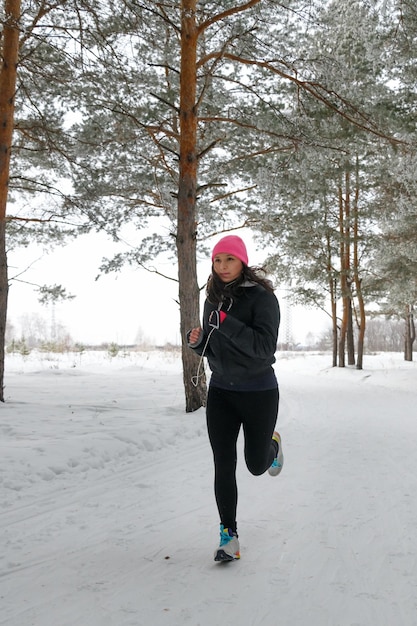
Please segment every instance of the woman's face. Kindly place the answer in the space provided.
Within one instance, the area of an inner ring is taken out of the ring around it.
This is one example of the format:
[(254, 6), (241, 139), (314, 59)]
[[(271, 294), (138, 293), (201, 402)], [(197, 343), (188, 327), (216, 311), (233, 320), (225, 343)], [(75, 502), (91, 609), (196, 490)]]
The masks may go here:
[(220, 278), (224, 283), (228, 283), (234, 280), (239, 277), (242, 272), (243, 268), (243, 264), (241, 260), (230, 254), (220, 253), (216, 254), (213, 260), (213, 267), (215, 272)]

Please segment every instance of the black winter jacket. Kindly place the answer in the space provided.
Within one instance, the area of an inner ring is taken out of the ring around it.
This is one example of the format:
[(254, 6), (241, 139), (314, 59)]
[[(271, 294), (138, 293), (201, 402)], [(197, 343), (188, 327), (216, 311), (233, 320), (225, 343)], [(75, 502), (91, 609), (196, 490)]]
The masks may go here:
[[(228, 314), (223, 322), (211, 334), (205, 352), (211, 371), (216, 377), (220, 377), (226, 385), (240, 384), (259, 376), (266, 375), (271, 370), (271, 366), (275, 361), (275, 357), (280, 319), (280, 311), (278, 301), (275, 295), (267, 290), (259, 284), (247, 282), (241, 288), (241, 295), (233, 300), (229, 309), (229, 302), (221, 307)], [(211, 330), (209, 323), (210, 314), (218, 308), (207, 300), (204, 305), (203, 324), (203, 331), (197, 344), (190, 345), (198, 354), (202, 354)]]

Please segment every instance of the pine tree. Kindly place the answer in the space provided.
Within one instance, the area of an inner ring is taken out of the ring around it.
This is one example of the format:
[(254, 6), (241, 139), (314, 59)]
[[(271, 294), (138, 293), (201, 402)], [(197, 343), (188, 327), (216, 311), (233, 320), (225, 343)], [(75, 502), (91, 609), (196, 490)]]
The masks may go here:
[(97, 30), (98, 18), (110, 13), (110, 7), (106, 10), (102, 2), (75, 0), (60, 0), (56, 2), (46, 2), (39, 0), (5, 0), (1, 7), (0, 126), (0, 399), (4, 400), (3, 395), (5, 322), (7, 314), (8, 274), (6, 250), (37, 240), (49, 244), (65, 241), (66, 237), (87, 231), (91, 226), (83, 214), (83, 207), (76, 204), (69, 181), (76, 148), (70, 129), (70, 113), (77, 110), (77, 79), (84, 56), (92, 58), (98, 46), (86, 34)]
[[(273, 230), (270, 236), (280, 238), (286, 226), (292, 235), (284, 235), (283, 253), (278, 263), (276, 257), (271, 262), (281, 277), (295, 281), (295, 291), (304, 303), (316, 302), (323, 307), (323, 295), (327, 294), (333, 329), (333, 365), (345, 366), (345, 351), (347, 346), (349, 365), (354, 363), (354, 321), (359, 329), (357, 368), (362, 368), (366, 316), (367, 282), (369, 278), (371, 253), (377, 217), (372, 199), (381, 181), (380, 177), (394, 146), (400, 143), (395, 136), (400, 118), (395, 115), (390, 77), (385, 70), (387, 36), (377, 13), (360, 1), (350, 3), (328, 3), (317, 16), (317, 25), (313, 33), (302, 33), (303, 59), (312, 59), (309, 65), (319, 83), (325, 86), (327, 93), (337, 93), (348, 106), (343, 115), (329, 107), (324, 109), (301, 94), (298, 123), (306, 130), (297, 155), (277, 163), (274, 169), (276, 193), (269, 186), (269, 193), (274, 200), (269, 202), (270, 212), (279, 215), (279, 230)], [(261, 227), (265, 232), (273, 220), (272, 216)], [(342, 310), (339, 316), (337, 304), (340, 300)], [(349, 119), (353, 113), (356, 124)], [(306, 242), (307, 232), (311, 243)], [(290, 267), (284, 269), (286, 261)]]
[(417, 259), (417, 234), (416, 223), (417, 215), (416, 192), (417, 159), (415, 121), (417, 105), (417, 74), (416, 70), (417, 18), (417, 9), (414, 3), (407, 0), (403, 2), (395, 0), (386, 3), (385, 9), (387, 18), (390, 46), (386, 61), (387, 72), (392, 76), (393, 108), (402, 122), (400, 133), (405, 142), (403, 148), (391, 154), (385, 170), (382, 174), (374, 201), (381, 216), (375, 253), (372, 261), (373, 279), (371, 286), (375, 291), (375, 296), (382, 314), (404, 320), (404, 356), (406, 360), (413, 360), (413, 346), (416, 335), (414, 314), (417, 301), (417, 285), (416, 281)]
[(18, 60), (19, 40), (20, 0), (6, 0), (4, 7), (4, 18), (2, 26), (0, 56), (2, 60), (0, 71), (0, 401), (4, 402), (4, 356), (8, 293), (8, 279), (6, 245), (6, 212), (10, 173), (10, 160), (14, 120), (14, 106), (16, 87), (16, 69)]
[[(244, 164), (249, 158), (294, 147), (290, 128), (280, 111), (275, 84), (262, 81), (267, 70), (259, 60), (267, 50), (272, 58), (276, 53), (269, 43), (267, 29), (276, 13), (287, 14), (278, 4), (252, 0), (243, 4), (185, 1), (177, 6), (152, 2), (132, 3), (119, 29), (125, 28), (125, 37), (115, 42), (116, 57), (120, 58), (116, 68), (118, 91), (108, 79), (108, 68), (105, 63), (93, 67), (81, 77), (80, 88), (85, 92), (84, 103), (86, 112), (79, 129), (79, 140), (84, 150), (79, 156), (74, 186), (80, 202), (85, 206), (91, 221), (117, 239), (125, 224), (132, 221), (137, 229), (148, 228), (149, 234), (142, 239), (139, 246), (104, 263), (103, 271), (118, 269), (125, 262), (146, 265), (161, 253), (171, 254), (178, 264), (178, 276), (184, 380), (187, 411), (195, 410), (205, 403), (204, 382), (195, 389), (190, 382), (197, 366), (196, 356), (187, 348), (185, 336), (188, 329), (199, 324), (199, 287), (197, 283), (197, 241), (203, 254), (205, 239), (220, 231), (248, 223), (244, 215), (246, 206), (250, 206), (254, 185)], [(134, 54), (125, 56), (126, 40)], [(276, 30), (285, 30), (284, 22)]]
[[(300, 55), (298, 30), (311, 31), (314, 18), (300, 2), (291, 2), (291, 10), (274, 1), (253, 0), (240, 5), (230, 2), (182, 2), (178, 5), (163, 5), (152, 1), (125, 4), (123, 16), (111, 16), (115, 31), (121, 34), (114, 40), (111, 73), (106, 58), (87, 66), (79, 81), (84, 113), (78, 136), (82, 151), (78, 157), (74, 188), (92, 223), (118, 239), (129, 221), (139, 230), (149, 229), (140, 244), (103, 262), (102, 271), (118, 270), (125, 262), (147, 266), (159, 254), (171, 254), (178, 264), (179, 297), (184, 377), (187, 410), (194, 410), (204, 403), (205, 393), (203, 386), (193, 389), (189, 383), (197, 365), (185, 342), (185, 331), (198, 323), (199, 314), (196, 269), (197, 244), (203, 254), (205, 240), (220, 231), (254, 224), (262, 211), (259, 206), (260, 193), (274, 156), (296, 154), (301, 144), (314, 145), (318, 124), (324, 125), (324, 118), (342, 120), (346, 128), (355, 123), (362, 131), (382, 135), (377, 122), (361, 113), (357, 96), (352, 105), (338, 94), (333, 83), (327, 81), (326, 67), (316, 68), (313, 58)], [(307, 109), (316, 107), (328, 111), (321, 121), (296, 114), (301, 105)], [(102, 25), (105, 32), (111, 32), (111, 27)]]

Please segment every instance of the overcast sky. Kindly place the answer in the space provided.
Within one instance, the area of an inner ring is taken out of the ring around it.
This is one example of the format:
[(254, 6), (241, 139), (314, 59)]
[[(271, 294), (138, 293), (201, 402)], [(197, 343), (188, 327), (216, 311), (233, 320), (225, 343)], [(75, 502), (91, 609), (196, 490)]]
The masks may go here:
[[(116, 246), (103, 235), (84, 235), (66, 246), (48, 253), (36, 246), (8, 254), (10, 280), (19, 273), (19, 281), (12, 279), (9, 294), (8, 319), (16, 329), (20, 328), (22, 316), (36, 313), (52, 323), (53, 319), (67, 329), (73, 341), (85, 344), (99, 344), (105, 342), (114, 342), (120, 345), (135, 343), (140, 336), (151, 344), (180, 343), (179, 330), (179, 314), (177, 302), (177, 284), (140, 268), (134, 269), (127, 267), (117, 274), (104, 275), (95, 281), (103, 256), (111, 256)], [(304, 342), (309, 331), (316, 335), (325, 324), (324, 317), (315, 313), (293, 308), (291, 316), (294, 340)], [(76, 297), (72, 300), (57, 304), (53, 313), (51, 306), (40, 305), (35, 287), (30, 283), (51, 285), (60, 284)], [(264, 262), (263, 254), (257, 250), (248, 236), (242, 235), (248, 245), (250, 265)], [(281, 303), (282, 321), (280, 336), (281, 342), (285, 339), (287, 316), (287, 307), (282, 293), (277, 293)], [(204, 282), (210, 271), (210, 258), (199, 264), (200, 281)], [(158, 264), (157, 268), (172, 275), (175, 270), (171, 263)]]

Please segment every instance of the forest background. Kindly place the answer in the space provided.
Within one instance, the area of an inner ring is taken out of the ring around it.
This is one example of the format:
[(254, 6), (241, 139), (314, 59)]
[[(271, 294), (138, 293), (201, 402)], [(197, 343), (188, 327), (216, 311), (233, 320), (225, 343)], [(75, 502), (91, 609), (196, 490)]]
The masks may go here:
[[(126, 266), (146, 268), (177, 284), (186, 411), (194, 411), (205, 403), (205, 380), (195, 388), (191, 383), (197, 359), (184, 343), (185, 331), (199, 322), (201, 285), (197, 270), (199, 258), (207, 257), (213, 242), (221, 233), (248, 229), (266, 254), (265, 266), (295, 302), (325, 310), (331, 320), (332, 365), (362, 367), (367, 321), (375, 315), (402, 321), (405, 359), (412, 360), (415, 331), (413, 314), (417, 295), (416, 144), (417, 11), (412, 0), (346, 1), (253, 0), (246, 2), (167, 2), (104, 0), (1, 0), (0, 137), (0, 384), (3, 399), (4, 354), (9, 282), (25, 278), (8, 272), (8, 255), (35, 242), (42, 247), (60, 246), (92, 231), (106, 236), (118, 249), (109, 256), (105, 246), (99, 273), (119, 272)], [(52, 303), (72, 296), (62, 284), (36, 286), (41, 301)], [(142, 306), (152, 307), (152, 295), (145, 294)]]

